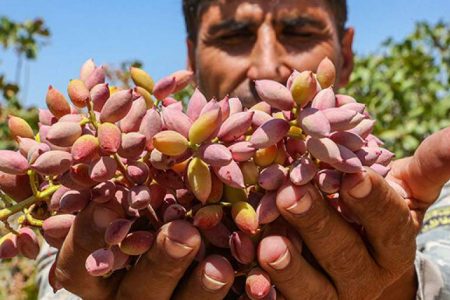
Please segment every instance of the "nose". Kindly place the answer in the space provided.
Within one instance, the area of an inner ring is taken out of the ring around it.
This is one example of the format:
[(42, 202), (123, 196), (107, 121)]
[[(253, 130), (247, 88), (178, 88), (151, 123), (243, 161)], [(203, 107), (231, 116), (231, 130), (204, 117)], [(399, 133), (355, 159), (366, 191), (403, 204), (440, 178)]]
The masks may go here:
[(250, 55), (250, 66), (247, 73), (247, 77), (251, 80), (268, 79), (277, 81), (281, 83), (285, 83), (291, 72), (289, 68), (283, 63), (284, 49), (282, 45), (278, 42), (275, 30), (271, 24), (264, 23), (258, 30), (255, 44)]

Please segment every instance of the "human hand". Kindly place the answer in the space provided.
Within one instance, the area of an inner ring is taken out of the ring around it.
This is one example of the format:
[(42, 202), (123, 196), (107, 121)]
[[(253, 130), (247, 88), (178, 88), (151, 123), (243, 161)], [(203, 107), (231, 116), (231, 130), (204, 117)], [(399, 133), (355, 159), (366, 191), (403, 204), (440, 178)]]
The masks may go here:
[(233, 283), (234, 275), (231, 265), (225, 258), (217, 255), (211, 255), (198, 265), (184, 278), (184, 274), (193, 261), (200, 246), (200, 235), (195, 227), (184, 221), (176, 221), (163, 225), (159, 231), (152, 247), (130, 270), (117, 271), (107, 278), (90, 276), (85, 269), (85, 262), (87, 257), (92, 251), (104, 247), (104, 224), (108, 224), (112, 220), (123, 216), (123, 210), (119, 203), (112, 201), (105, 204), (90, 203), (88, 207), (79, 213), (57, 257), (55, 273), (56, 279), (59, 285), (84, 299), (213, 299), (223, 299)]
[(262, 267), (266, 270), (281, 293), (288, 299), (395, 299), (395, 292), (401, 292), (401, 299), (413, 299), (417, 289), (414, 268), (414, 262), (416, 246), (415, 239), (427, 208), (435, 201), (442, 187), (450, 179), (450, 127), (427, 138), (417, 150), (414, 156), (396, 161), (392, 165), (392, 170), (386, 180), (369, 169), (359, 174), (348, 174), (343, 180), (340, 196), (341, 205), (364, 229), (362, 236), (334, 209), (325, 200), (312, 185), (285, 188), (277, 197), (277, 205), (284, 218), (296, 229), (323, 270), (316, 269), (296, 251), (292, 244), (287, 238), (279, 236), (270, 236), (263, 239), (258, 247), (258, 260)]

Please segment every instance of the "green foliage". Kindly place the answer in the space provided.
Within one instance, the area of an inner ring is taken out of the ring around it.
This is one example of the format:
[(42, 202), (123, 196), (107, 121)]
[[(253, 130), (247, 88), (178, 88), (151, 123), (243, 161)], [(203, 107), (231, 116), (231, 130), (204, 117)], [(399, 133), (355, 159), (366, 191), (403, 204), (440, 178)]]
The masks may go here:
[(8, 115), (12, 115), (20, 117), (27, 121), (33, 129), (35, 133), (39, 130), (37, 129), (38, 117), (38, 110), (33, 107), (29, 108), (23, 108), (19, 109), (15, 108), (3, 109), (0, 110), (0, 149), (9, 149), (14, 150), (17, 148), (17, 144), (12, 138), (9, 133), (7, 121)]
[[(145, 69), (142, 62), (138, 60), (132, 60), (121, 62), (118, 66), (112, 65), (105, 65), (106, 76), (108, 80), (112, 86), (116, 86), (120, 88), (129, 88), (133, 86), (130, 71), (129, 73), (130, 67), (135, 67)], [(184, 106), (187, 107), (187, 103), (194, 91), (194, 87), (192, 85), (188, 85), (188, 86), (174, 95), (174, 98), (179, 101), (182, 101)]]
[(122, 88), (129, 88), (134, 85), (132, 85), (131, 75), (129, 71), (131, 67), (143, 68), (143, 63), (138, 60), (132, 60), (128, 61), (121, 62), (118, 66), (112, 65), (106, 65), (105, 68), (106, 76), (110, 85), (115, 86)]
[[(0, 74), (0, 101), (0, 123), (0, 149), (13, 149), (17, 148), (16, 143), (9, 134), (7, 123), (8, 114), (18, 116), (24, 119), (37, 131), (38, 113), (37, 109), (33, 107), (27, 108), (23, 107), (19, 97), (20, 85), (19, 79), (23, 61), (36, 59), (40, 46), (44, 45), (46, 40), (50, 34), (42, 19), (28, 20), (21, 23), (14, 22), (5, 17), (0, 17), (0, 43), (3, 47), (3, 51), (13, 50), (17, 58), (16, 81), (8, 81), (4, 74)], [(9, 260), (3, 260), (0, 265), (0, 299), (37, 299), (38, 289), (36, 283), (36, 270), (35, 263), (27, 259), (21, 257), (17, 257)], [(4, 235), (5, 228), (0, 225), (0, 236)]]
[(188, 109), (187, 108), (188, 102), (190, 98), (194, 92), (195, 88), (192, 84), (190, 84), (187, 86), (182, 90), (178, 92), (174, 95), (174, 98), (179, 101), (182, 101), (184, 108)]
[(32, 20), (28, 20), (22, 23), (17, 23), (12, 21), (6, 17), (0, 17), (0, 42), (5, 49), (11, 47), (15, 49), (17, 53), (24, 54), (27, 59), (36, 59), (38, 48), (43, 41), (41, 38), (45, 38), (50, 36), (50, 31), (45, 25), (43, 20), (39, 18)]
[(385, 141), (387, 148), (394, 151), (398, 158), (412, 154), (423, 139), (428, 135), (450, 125), (450, 80), (449, 76), (450, 64), (450, 23), (440, 22), (434, 25), (421, 22), (416, 24), (414, 32), (401, 41), (397, 42), (391, 39), (384, 42), (380, 50), (373, 54), (356, 57), (355, 67), (350, 84), (341, 92), (353, 96), (359, 101), (367, 104), (368, 110), (377, 121), (375, 133)]
[[(39, 18), (32, 20), (27, 20), (21, 23), (15, 22), (3, 16), (4, 17), (0, 17), (0, 43), (3, 47), (4, 50), (13, 49), (18, 57), (18, 64), (16, 73), (20, 75), (22, 58), (23, 57), (28, 60), (32, 60), (36, 59), (39, 48), (44, 45), (47, 39), (50, 35), (50, 31), (45, 25), (43, 20)], [(18, 83), (6, 82), (4, 75), (0, 74), (0, 89), (3, 93), (3, 97), (14, 105), (20, 107), (20, 101), (18, 101), (17, 96), (19, 89)]]
[(38, 48), (44, 41), (42, 38), (50, 37), (50, 31), (45, 25), (43, 20), (39, 18), (32, 20), (28, 20), (22, 23), (16, 23), (5, 17), (0, 17), (0, 42), (5, 49), (11, 47), (15, 49), (17, 53), (24, 54), (27, 59), (36, 59)]
[[(0, 17), (0, 43), (5, 51), (10, 49), (14, 50), (18, 60), (16, 72), (16, 80), (20, 80), (20, 75), (23, 59), (29, 60), (33, 60), (37, 58), (38, 51), (41, 46), (45, 45), (46, 40), (50, 36), (50, 32), (42, 19), (27, 20), (21, 23), (15, 22), (5, 17)], [(8, 133), (7, 120), (7, 115), (15, 115), (23, 118), (37, 131), (38, 113), (37, 109), (33, 107), (29, 108), (24, 108), (19, 98), (20, 82), (8, 82), (4, 74), (0, 74), (0, 92), (5, 100), (4, 103), (0, 103), (0, 149), (11, 149), (15, 147), (15, 141), (13, 141)]]

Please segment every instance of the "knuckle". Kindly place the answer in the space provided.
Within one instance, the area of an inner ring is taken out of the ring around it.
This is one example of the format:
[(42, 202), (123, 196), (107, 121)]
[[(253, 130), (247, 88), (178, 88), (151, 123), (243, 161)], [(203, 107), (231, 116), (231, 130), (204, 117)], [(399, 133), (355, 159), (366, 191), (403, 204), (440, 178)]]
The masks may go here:
[(288, 286), (292, 285), (294, 286), (298, 285), (298, 282), (301, 282), (304, 278), (305, 277), (299, 265), (300, 264), (294, 263), (296, 264), (291, 264), (291, 266), (285, 269), (278, 271), (273, 275), (278, 278), (276, 278), (277, 283), (282, 283), (283, 285)]
[(339, 299), (342, 300), (352, 300), (356, 299), (361, 300), (370, 300), (377, 299), (378, 293), (376, 293), (360, 287), (358, 290), (352, 289), (348, 289), (339, 294)]
[[(298, 299), (298, 295), (302, 295), (301, 299), (313, 299), (334, 300), (338, 299), (336, 292), (333, 286), (329, 283), (323, 284), (324, 282), (318, 278), (306, 278), (304, 274), (304, 270), (298, 267), (294, 270), (290, 270), (287, 272), (282, 272), (278, 275), (279, 277), (278, 282), (283, 282), (283, 286), (288, 287), (292, 290), (288, 294), (295, 295), (295, 298), (289, 297), (286, 299)], [(293, 288), (297, 289), (294, 293), (292, 289)]]
[(335, 291), (331, 286), (326, 286), (328, 287), (322, 290), (324, 291), (320, 294), (318, 295), (321, 297), (317, 298), (310, 298), (313, 299), (319, 299), (330, 300), (334, 300), (338, 299), (338, 298)]
[(339, 299), (351, 300), (355, 299), (368, 300), (378, 299), (383, 290), (387, 285), (386, 280), (379, 271), (372, 270), (370, 271), (360, 272), (359, 279), (356, 280), (337, 287), (338, 289)]
[(142, 272), (147, 272), (149, 271), (156, 276), (160, 278), (173, 278), (179, 276), (183, 274), (188, 264), (190, 264), (191, 260), (189, 257), (177, 258), (173, 258), (169, 257), (158, 251), (157, 253), (150, 251), (143, 256), (143, 263), (139, 266), (139, 264), (135, 265), (140, 267)]
[(395, 234), (386, 234), (380, 242), (382, 247), (391, 249), (389, 257), (382, 259), (384, 268), (387, 269), (394, 274), (401, 274), (414, 264), (416, 247), (416, 237), (412, 217), (410, 216), (406, 222), (398, 224)]
[(303, 216), (302, 225), (302, 231), (311, 235), (318, 239), (323, 239), (329, 237), (331, 234), (331, 228), (330, 223), (331, 219), (331, 215), (329, 211), (321, 209), (317, 209), (316, 211), (312, 212), (307, 216)]
[(343, 281), (350, 281), (359, 278), (362, 270), (367, 267), (366, 264), (366, 257), (362, 251), (360, 243), (354, 238), (345, 238), (338, 244), (345, 245), (345, 247), (336, 246), (331, 249), (328, 256), (333, 257), (333, 260), (327, 260), (327, 263), (325, 267), (331, 274), (330, 275), (334, 275), (338, 278)]
[(301, 299), (316, 299), (337, 300), (337, 294), (335, 289), (331, 282), (310, 266), (308, 262), (301, 263), (302, 257), (300, 261), (295, 259), (290, 263), (288, 267), (282, 270), (274, 272), (272, 271), (270, 276), (278, 290), (288, 299), (297, 299), (301, 294)]
[(67, 289), (70, 288), (72, 281), (73, 283), (73, 278), (66, 270), (62, 268), (57, 264), (55, 270), (55, 277), (57, 282)]
[(377, 220), (381, 217), (379, 216), (384, 216), (386, 211), (389, 211), (389, 208), (391, 199), (388, 193), (383, 193), (385, 194), (377, 193), (380, 195), (373, 195), (374, 197), (373, 198), (377, 200), (375, 201), (369, 201), (369, 206), (367, 210), (366, 211), (366, 215), (365, 217), (369, 220)]
[(386, 234), (381, 241), (384, 246), (389, 248), (398, 249), (405, 249), (405, 247), (410, 247), (408, 248), (414, 247), (415, 243), (415, 232), (414, 234), (415, 229), (413, 227), (411, 217), (408, 221), (400, 221), (396, 225), (396, 230), (390, 234)]
[(415, 255), (415, 249), (412, 250), (414, 251), (407, 251), (406, 253), (402, 253), (402, 255), (399, 255), (395, 258), (393, 260), (389, 265), (389, 267), (387, 273), (389, 275), (388, 278), (396, 278), (403, 274), (414, 265)]
[[(337, 300), (338, 298), (335, 291), (331, 288), (327, 288), (323, 289), (323, 288), (319, 291), (314, 291), (316, 292), (309, 294), (311, 295), (305, 295), (303, 292), (302, 295), (303, 297), (301, 299), (315, 300), (319, 299), (324, 300)], [(293, 299), (299, 299), (297, 298), (290, 298)]]

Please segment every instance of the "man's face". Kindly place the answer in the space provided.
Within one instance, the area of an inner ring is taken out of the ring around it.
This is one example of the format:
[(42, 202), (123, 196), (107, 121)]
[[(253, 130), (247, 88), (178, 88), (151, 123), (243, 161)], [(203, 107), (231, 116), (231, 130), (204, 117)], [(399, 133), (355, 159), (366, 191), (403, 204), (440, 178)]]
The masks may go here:
[(220, 99), (226, 95), (239, 97), (247, 107), (257, 102), (258, 98), (254, 89), (253, 81), (259, 79), (270, 79), (285, 83), (293, 70), (315, 70), (322, 59), (327, 56), (334, 62), (337, 68), (337, 86), (346, 85), (352, 68), (352, 46), (353, 31), (348, 29), (343, 38), (339, 40), (334, 14), (325, 0), (220, 0), (206, 8), (201, 16), (196, 43), (188, 42), (190, 65), (196, 75), (196, 81), (201, 91), (209, 98), (215, 97)]

